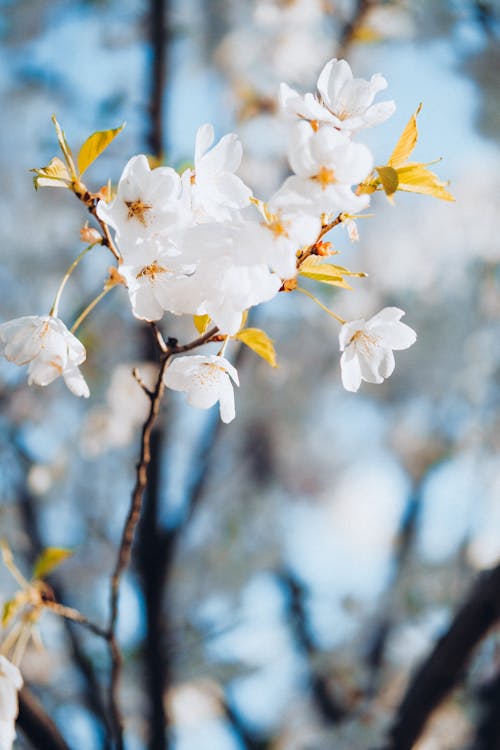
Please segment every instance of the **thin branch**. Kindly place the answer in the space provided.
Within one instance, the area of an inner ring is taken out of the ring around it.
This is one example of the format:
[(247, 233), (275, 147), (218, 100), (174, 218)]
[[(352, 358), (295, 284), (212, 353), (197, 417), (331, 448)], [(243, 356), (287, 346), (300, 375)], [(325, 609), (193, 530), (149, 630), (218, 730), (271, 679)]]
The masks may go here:
[(466, 601), (459, 609), (447, 632), (437, 643), (431, 653), (413, 676), (398, 711), (386, 745), (384, 750), (410, 750), (423, 731), (430, 716), (449, 693), (463, 678), (465, 670), (475, 648), (488, 632), (500, 619), (500, 564), (493, 569), (482, 574), (475, 583)]

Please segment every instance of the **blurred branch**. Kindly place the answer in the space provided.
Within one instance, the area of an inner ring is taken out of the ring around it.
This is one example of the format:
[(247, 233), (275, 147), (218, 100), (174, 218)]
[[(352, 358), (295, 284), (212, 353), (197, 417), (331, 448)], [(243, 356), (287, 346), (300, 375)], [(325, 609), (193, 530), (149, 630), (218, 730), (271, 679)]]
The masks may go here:
[(39, 703), (27, 688), (23, 687), (19, 694), (19, 715), (17, 720), (17, 724), (36, 750), (71, 750), (60, 733), (52, 719), (47, 715)]
[(288, 603), (289, 622), (298, 647), (305, 657), (308, 665), (310, 690), (316, 707), (320, 715), (327, 724), (335, 724), (346, 718), (347, 711), (333, 696), (328, 684), (328, 679), (315, 668), (314, 663), (318, 653), (310, 628), (304, 599), (306, 594), (304, 587), (290, 571), (286, 570), (278, 573), (278, 578), (287, 595)]
[(439, 639), (432, 652), (416, 672), (408, 687), (389, 734), (389, 738), (384, 750), (410, 750), (423, 731), (427, 721), (433, 712), (455, 686), (462, 680), (469, 660), (474, 649), (491, 628), (500, 618), (500, 564), (493, 569), (482, 574), (477, 580), (464, 604), (460, 608), (445, 635)]
[(377, 0), (357, 0), (354, 12), (349, 22), (347, 22), (342, 30), (337, 47), (336, 55), (339, 60), (347, 57), (351, 44), (356, 40), (356, 36), (360, 28), (363, 24), (371, 7), (377, 4)]
[(164, 108), (167, 73), (167, 47), (170, 34), (169, 27), (169, 0), (149, 0), (149, 22), (152, 60), (150, 102), (149, 106), (150, 126), (148, 137), (148, 142), (151, 152), (159, 161), (162, 157), (164, 148)]
[[(93, 664), (86, 654), (73, 625), (69, 620), (63, 619), (71, 647), (72, 655), (76, 666), (84, 678), (85, 688), (85, 703), (103, 727), (106, 735), (104, 750), (108, 750), (111, 746), (111, 729), (102, 697), (100, 688)], [(32, 565), (45, 546), (41, 537), (35, 501), (24, 479), (21, 489), (19, 508), (23, 525), (31, 542), (31, 546), (28, 552), (29, 561)], [(27, 477), (31, 461), (29, 457), (19, 444), (14, 434), (12, 441), (24, 466), (24, 477)], [(58, 583), (50, 582), (57, 602), (67, 601), (67, 595), (64, 587), (59, 579)], [(104, 635), (101, 631), (99, 635)]]
[(475, 736), (474, 740), (470, 746), (470, 750), (498, 750), (500, 747), (500, 673), (498, 673), (494, 680), (489, 684), (482, 688), (480, 695), (480, 714)]

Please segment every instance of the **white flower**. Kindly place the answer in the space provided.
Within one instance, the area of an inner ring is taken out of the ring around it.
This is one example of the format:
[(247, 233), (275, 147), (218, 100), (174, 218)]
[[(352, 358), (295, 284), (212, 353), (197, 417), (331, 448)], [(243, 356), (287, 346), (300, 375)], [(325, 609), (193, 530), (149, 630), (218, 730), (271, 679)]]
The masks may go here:
[(0, 325), (0, 352), (10, 361), (20, 366), (28, 364), (28, 383), (46, 386), (58, 377), (62, 375), (68, 388), (74, 395), (88, 397), (89, 389), (78, 367), (86, 358), (85, 348), (77, 338), (70, 332), (59, 318), (52, 316), (25, 316)]
[(97, 206), (97, 213), (100, 218), (116, 230), (118, 235), (117, 240), (121, 250), (123, 241), (125, 248), (133, 246), (136, 241), (177, 227), (185, 221), (185, 208), (181, 198), (181, 183), (179, 175), (171, 167), (161, 167), (151, 170), (146, 155), (138, 155), (131, 158), (125, 167), (119, 181), (116, 196), (110, 204), (100, 200)]
[(346, 134), (334, 129), (324, 128), (314, 131), (305, 121), (296, 124), (291, 133), (289, 152), (289, 163), (295, 174), (287, 179), (274, 197), (274, 204), (279, 205), (287, 205), (318, 215), (322, 213), (333, 214), (345, 211), (354, 213), (363, 209), (369, 204), (368, 195), (355, 195), (350, 187), (364, 180), (371, 170), (373, 162), (372, 156), (368, 148), (362, 144), (352, 143)]
[(259, 208), (264, 220), (256, 228), (255, 242), (263, 254), (263, 258), (276, 273), (283, 279), (289, 279), (296, 275), (297, 252), (300, 248), (311, 245), (316, 241), (321, 229), (321, 221), (317, 216), (301, 213), (286, 206), (275, 205), (272, 197), (267, 205), (261, 204)]
[(198, 129), (196, 137), (194, 164), (194, 171), (186, 170), (182, 176), (183, 189), (191, 194), (192, 208), (198, 221), (212, 220), (219, 221), (231, 220), (234, 212), (248, 205), (252, 192), (234, 172), (239, 168), (242, 157), (242, 148), (241, 143), (235, 134), (225, 135), (211, 150), (210, 147), (215, 139), (213, 125), (205, 124)]
[(223, 357), (212, 355), (207, 356), (195, 355), (194, 356), (178, 357), (169, 365), (164, 376), (165, 385), (172, 389), (186, 392), (188, 403), (198, 408), (207, 409), (219, 401), (220, 415), (223, 422), (228, 423), (234, 419), (235, 415), (234, 393), (231, 379), (239, 386), (239, 381), (236, 369)]
[(132, 263), (120, 265), (120, 272), (126, 280), (134, 317), (151, 321), (159, 320), (166, 310), (173, 312), (183, 312), (183, 306), (180, 301), (185, 299), (184, 285), (187, 278), (195, 269), (195, 265), (183, 262), (182, 257), (173, 242), (167, 241), (162, 242), (153, 239), (137, 244)]
[(20, 672), (18, 668), (2, 655), (0, 655), (0, 750), (11, 750), (16, 735), (15, 728), (15, 721), (18, 715), (18, 692), (24, 683)]
[(372, 104), (376, 94), (387, 87), (387, 80), (379, 74), (373, 75), (370, 81), (359, 78), (354, 78), (349, 64), (344, 60), (332, 59), (325, 65), (318, 78), (316, 95), (308, 93), (303, 96), (283, 82), (280, 87), (280, 103), (285, 112), (316, 124), (328, 124), (350, 133), (382, 123), (394, 113), (395, 105), (393, 100)]
[(386, 307), (366, 322), (362, 319), (348, 322), (343, 325), (339, 335), (340, 349), (343, 353), (341, 359), (342, 384), (347, 391), (358, 391), (362, 380), (373, 383), (380, 383), (391, 375), (395, 366), (393, 350), (401, 350), (410, 347), (416, 340), (416, 334), (414, 330), (399, 320), (405, 312), (395, 307)]
[(200, 224), (187, 231), (184, 237), (185, 246), (182, 250), (182, 257), (187, 261), (196, 263), (196, 271), (187, 279), (174, 282), (180, 286), (176, 298), (177, 309), (168, 308), (174, 313), (208, 314), (222, 333), (233, 335), (239, 329), (243, 312), (253, 306), (269, 300), (276, 295), (281, 286), (281, 278), (271, 271), (265, 257), (265, 247), (255, 243), (255, 222), (241, 222), (232, 224), (222, 223)]

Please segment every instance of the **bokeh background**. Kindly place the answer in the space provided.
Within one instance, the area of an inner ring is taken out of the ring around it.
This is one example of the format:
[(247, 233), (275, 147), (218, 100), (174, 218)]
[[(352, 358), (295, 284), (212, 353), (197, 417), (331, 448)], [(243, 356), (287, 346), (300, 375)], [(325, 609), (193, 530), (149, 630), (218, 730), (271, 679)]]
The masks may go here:
[[(191, 161), (197, 126), (212, 121), (218, 137), (231, 130), (240, 134), (246, 154), (240, 174), (264, 200), (287, 173), (283, 157), (284, 130), (275, 109), (279, 81), (310, 91), (322, 66), (331, 57), (346, 56), (357, 76), (385, 75), (398, 110), (390, 121), (360, 136), (384, 164), (411, 113), (423, 102), (417, 160), (443, 159), (434, 169), (450, 182), (456, 203), (442, 203), (429, 197), (397, 194), (394, 207), (378, 194), (372, 202), (373, 217), (359, 221), (360, 243), (351, 244), (342, 227), (331, 237), (345, 265), (369, 273), (351, 292), (316, 292), (345, 318), (369, 317), (385, 305), (400, 305), (419, 336), (416, 346), (398, 357), (395, 375), (380, 387), (364, 384), (358, 394), (345, 393), (340, 384), (337, 330), (333, 321), (303, 295), (282, 295), (258, 312), (258, 322), (276, 342), (279, 366), (276, 371), (250, 353), (237, 353), (241, 378), (235, 423), (220, 426), (216, 410), (196, 413), (170, 392), (155, 443), (154, 483), (123, 592), (119, 632), (126, 659), (122, 692), (128, 750), (168, 747), (183, 750), (366, 750), (380, 746), (412, 671), (444, 631), (477, 572), (495, 565), (500, 557), (499, 316), (500, 79), (500, 4), (495, 0), (407, 0), (356, 2), (349, 0), (101, 0), (1, 0), (0, 5), (0, 151), (1, 319), (48, 312), (62, 273), (81, 248), (78, 233), (86, 217), (73, 197), (55, 189), (34, 192), (28, 169), (45, 165), (57, 152), (50, 116), (55, 112), (72, 144), (80, 144), (91, 132), (127, 122), (126, 129), (88, 173), (94, 188), (117, 178), (133, 153), (162, 154), (176, 168)], [(89, 402), (73, 398), (58, 381), (46, 389), (26, 388), (24, 372), (4, 362), (0, 366), (0, 526), (25, 572), (42, 546), (70, 546), (75, 554), (51, 579), (61, 600), (103, 622), (107, 615), (107, 585), (131, 490), (138, 446), (141, 392), (128, 375), (132, 363), (145, 359), (147, 347), (140, 325), (132, 319), (124, 289), (105, 299), (81, 329), (89, 357), (84, 369), (92, 394)], [(109, 747), (101, 688), (107, 678), (107, 651), (99, 639), (46, 614), (41, 625), (45, 651), (29, 650), (22, 664), (23, 675), (72, 747), (87, 750)], [(418, 746), (420, 750), (479, 748), (478, 717), (486, 689), (500, 668), (497, 632), (480, 645), (466, 679), (434, 716)], [(85, 259), (67, 286), (60, 315), (70, 322), (100, 288), (108, 262), (98, 257)], [(160, 4), (164, 6), (166, 37), (164, 80), (156, 72)], [(0, 598), (7, 599), (15, 587), (7, 572), (0, 571)], [(190, 335), (189, 324), (168, 320), (167, 334)], [(18, 748), (30, 747), (19, 732)]]

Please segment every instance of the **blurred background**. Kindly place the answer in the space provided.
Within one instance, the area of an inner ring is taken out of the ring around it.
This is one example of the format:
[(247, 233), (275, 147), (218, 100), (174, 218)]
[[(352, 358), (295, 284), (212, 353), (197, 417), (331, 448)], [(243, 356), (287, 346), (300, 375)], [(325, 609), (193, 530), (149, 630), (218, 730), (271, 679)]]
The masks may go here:
[[(276, 371), (250, 353), (235, 353), (240, 371), (236, 421), (221, 426), (217, 411), (196, 412), (170, 391), (155, 442), (153, 479), (130, 570), (124, 582), (118, 631), (126, 659), (122, 692), (127, 750), (367, 750), (382, 746), (410, 676), (444, 632), (478, 572), (493, 567), (500, 559), (500, 394), (498, 197), (500, 193), (500, 3), (495, 0), (169, 0), (0, 0), (0, 148), (1, 320), (48, 311), (63, 272), (81, 248), (78, 232), (86, 218), (80, 205), (64, 191), (34, 191), (28, 169), (44, 165), (58, 152), (50, 116), (55, 113), (75, 147), (92, 132), (128, 122), (126, 129), (87, 174), (93, 189), (118, 178), (129, 157), (142, 151), (179, 167), (191, 161), (197, 126), (212, 121), (218, 137), (231, 130), (240, 135), (246, 152), (240, 175), (265, 200), (285, 176), (283, 125), (275, 112), (279, 81), (310, 92), (326, 60), (346, 56), (356, 76), (385, 75), (398, 112), (385, 124), (359, 136), (384, 164), (409, 117), (423, 101), (416, 160), (444, 159), (434, 170), (450, 182), (456, 203), (442, 203), (429, 197), (397, 194), (394, 207), (377, 193), (372, 202), (373, 217), (359, 220), (360, 243), (352, 244), (341, 226), (331, 238), (344, 265), (370, 274), (351, 291), (315, 292), (345, 318), (369, 317), (387, 304), (402, 307), (419, 337), (414, 348), (399, 355), (395, 375), (380, 387), (364, 383), (358, 394), (345, 393), (340, 384), (337, 329), (332, 320), (303, 295), (282, 295), (258, 311), (258, 322), (276, 342), (279, 366)], [(89, 402), (73, 398), (60, 381), (43, 390), (25, 386), (25, 372), (2, 361), (0, 368), (0, 527), (25, 572), (42, 546), (72, 546), (74, 554), (51, 579), (59, 599), (103, 623), (107, 615), (107, 586), (131, 491), (144, 406), (141, 391), (129, 376), (132, 364), (145, 359), (147, 347), (140, 324), (131, 318), (126, 292), (120, 289), (102, 302), (80, 331), (89, 356), (83, 370), (92, 391)], [(25, 678), (72, 748), (91, 750), (110, 747), (102, 687), (109, 671), (107, 650), (99, 639), (46, 613), (41, 628), (45, 651), (29, 650), (21, 666)], [(484, 716), (498, 705), (500, 656), (498, 631), (483, 639), (463, 680), (433, 716), (419, 742), (419, 750), (498, 747), (484, 739)], [(97, 257), (84, 260), (67, 287), (60, 314), (69, 323), (99, 290), (109, 262)], [(168, 335), (191, 336), (190, 324), (168, 320), (163, 327)], [(5, 569), (0, 570), (0, 598), (7, 599), (16, 588)], [(18, 748), (31, 747), (19, 731)]]

